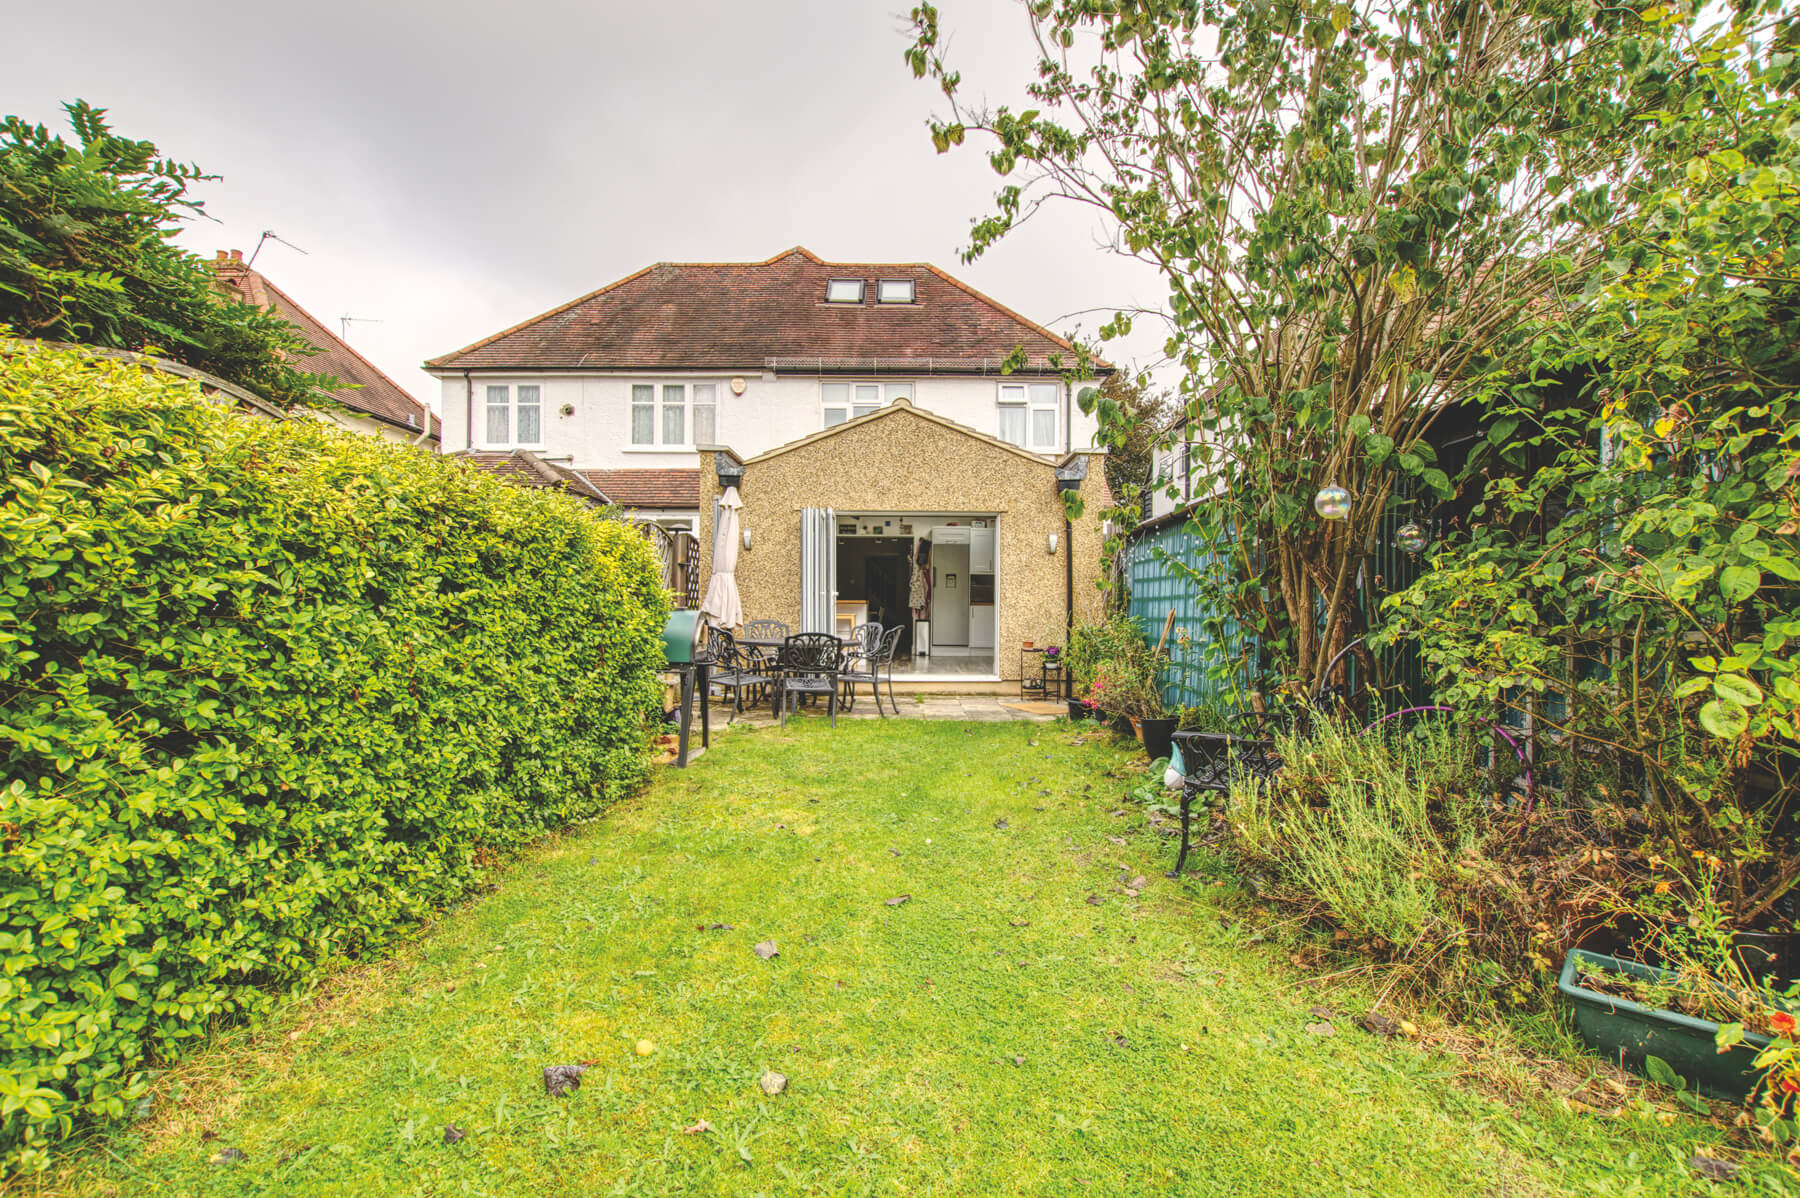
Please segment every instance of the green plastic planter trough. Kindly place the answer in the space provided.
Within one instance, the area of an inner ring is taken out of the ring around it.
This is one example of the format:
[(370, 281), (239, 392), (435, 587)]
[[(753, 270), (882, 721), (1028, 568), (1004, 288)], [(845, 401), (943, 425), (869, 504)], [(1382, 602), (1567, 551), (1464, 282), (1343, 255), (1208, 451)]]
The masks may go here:
[(1764, 1036), (1747, 1032), (1744, 1043), (1723, 1054), (1717, 1052), (1714, 1038), (1719, 1024), (1598, 992), (1577, 984), (1577, 975), (1585, 969), (1621, 974), (1657, 984), (1672, 985), (1679, 976), (1669, 970), (1577, 949), (1567, 954), (1557, 987), (1574, 1013), (1579, 1032), (1588, 1045), (1606, 1058), (1642, 1074), (1646, 1055), (1653, 1055), (1667, 1062), (1675, 1073), (1709, 1096), (1740, 1101), (1749, 1094), (1758, 1076), (1753, 1064), (1757, 1053), (1771, 1042)]

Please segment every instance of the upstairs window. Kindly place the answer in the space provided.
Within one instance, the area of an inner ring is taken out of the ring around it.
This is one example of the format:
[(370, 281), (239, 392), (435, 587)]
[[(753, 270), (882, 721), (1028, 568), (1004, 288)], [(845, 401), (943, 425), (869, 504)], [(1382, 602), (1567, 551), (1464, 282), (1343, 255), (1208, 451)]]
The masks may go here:
[(655, 441), (655, 386), (647, 384), (633, 384), (632, 389), (631, 428), (631, 444), (639, 446), (653, 445)]
[(542, 442), (541, 411), (541, 390), (539, 385), (487, 385), (486, 390), (486, 442), (490, 447), (517, 446), (539, 446)]
[(717, 383), (638, 383), (631, 386), (630, 426), (630, 445), (637, 447), (686, 448), (691, 445), (712, 444), (717, 442)]
[(692, 391), (692, 436), (694, 445), (717, 444), (717, 385), (712, 383), (694, 384)]
[(877, 295), (878, 302), (882, 304), (912, 304), (915, 299), (914, 281), (910, 279), (883, 279), (878, 282)]
[(832, 279), (828, 281), (825, 299), (827, 303), (860, 304), (864, 301), (865, 281), (861, 279)]
[(997, 433), (999, 439), (1019, 447), (1039, 452), (1053, 452), (1059, 448), (1058, 425), (1060, 386), (1055, 383), (1032, 383), (1028, 384), (1003, 384), (999, 386)]
[(822, 413), (822, 428), (829, 428), (877, 411), (880, 407), (898, 398), (912, 399), (913, 383), (846, 382), (842, 383), (823, 383), (821, 389)]

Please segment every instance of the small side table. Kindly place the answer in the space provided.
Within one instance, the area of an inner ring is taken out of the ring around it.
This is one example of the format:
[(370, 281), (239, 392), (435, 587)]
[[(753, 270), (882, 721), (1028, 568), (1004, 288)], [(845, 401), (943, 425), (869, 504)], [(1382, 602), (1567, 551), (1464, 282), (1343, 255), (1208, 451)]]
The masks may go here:
[(1039, 647), (1022, 647), (1020, 653), (1019, 695), (1021, 699), (1042, 698), (1045, 693), (1045, 680), (1042, 668), (1044, 649)]

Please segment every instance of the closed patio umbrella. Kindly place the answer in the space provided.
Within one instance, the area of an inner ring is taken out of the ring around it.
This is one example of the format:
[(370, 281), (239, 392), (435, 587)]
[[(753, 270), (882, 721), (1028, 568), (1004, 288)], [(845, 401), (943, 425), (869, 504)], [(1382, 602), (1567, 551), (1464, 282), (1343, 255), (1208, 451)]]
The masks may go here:
[(739, 511), (743, 506), (735, 487), (728, 487), (720, 501), (713, 548), (712, 572), (700, 609), (702, 616), (713, 626), (730, 629), (743, 624), (742, 607), (734, 573), (739, 543)]

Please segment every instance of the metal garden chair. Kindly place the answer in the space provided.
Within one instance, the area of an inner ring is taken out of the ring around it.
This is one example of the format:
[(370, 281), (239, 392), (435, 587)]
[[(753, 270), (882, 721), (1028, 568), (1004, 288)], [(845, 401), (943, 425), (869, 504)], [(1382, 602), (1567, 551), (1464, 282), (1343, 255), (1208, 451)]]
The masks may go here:
[(869, 682), (878, 713), (885, 719), (886, 713), (882, 707), (879, 689), (883, 672), (887, 675), (890, 702), (897, 716), (899, 709), (892, 693), (892, 663), (899, 639), (905, 630), (902, 625), (884, 630), (871, 653), (859, 654), (853, 651), (846, 654), (845, 671), (840, 675), (847, 697), (853, 700), (855, 684)]
[(844, 643), (835, 636), (825, 633), (800, 633), (788, 637), (779, 653), (777, 665), (778, 675), (774, 685), (776, 709), (784, 728), (794, 695), (826, 696), (832, 728), (838, 706), (838, 680)]
[(773, 684), (773, 676), (760, 672), (750, 660), (728, 630), (714, 628), (709, 636), (709, 647), (714, 660), (710, 680), (711, 685), (733, 692), (733, 709), (732, 720), (743, 711), (743, 695), (747, 689), (758, 697)]

